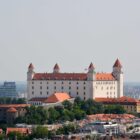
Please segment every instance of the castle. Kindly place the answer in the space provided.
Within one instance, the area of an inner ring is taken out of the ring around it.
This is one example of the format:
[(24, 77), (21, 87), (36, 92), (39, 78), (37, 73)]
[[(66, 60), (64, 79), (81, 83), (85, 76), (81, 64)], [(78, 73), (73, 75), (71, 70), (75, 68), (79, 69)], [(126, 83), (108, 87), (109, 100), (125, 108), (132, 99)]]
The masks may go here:
[(63, 92), (67, 93), (72, 97), (79, 97), (83, 100), (99, 98), (118, 98), (123, 96), (123, 77), (122, 66), (118, 58), (113, 66), (113, 71), (110, 73), (96, 73), (94, 65), (91, 63), (88, 69), (88, 73), (64, 73), (60, 72), (60, 68), (58, 64), (55, 65), (52, 73), (37, 73), (34, 71), (34, 67), (32, 63), (29, 65), (27, 75), (27, 88), (28, 100), (32, 99), (33, 98), (46, 98), (53, 94), (57, 92), (59, 92), (63, 93)]

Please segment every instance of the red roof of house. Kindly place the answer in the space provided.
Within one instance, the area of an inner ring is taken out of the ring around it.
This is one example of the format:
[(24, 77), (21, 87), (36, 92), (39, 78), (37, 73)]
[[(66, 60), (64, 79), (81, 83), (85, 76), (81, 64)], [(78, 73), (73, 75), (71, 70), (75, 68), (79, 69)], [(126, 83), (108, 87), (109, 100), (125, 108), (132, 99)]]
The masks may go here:
[(31, 106), (28, 104), (0, 104), (0, 108), (13, 108), (24, 107)]
[(107, 103), (118, 103), (122, 104), (120, 103), (124, 104), (127, 103), (125, 104), (130, 103), (131, 103), (135, 104), (140, 103), (140, 101), (133, 98), (128, 97), (124, 96), (123, 97), (117, 98), (96, 98), (94, 99), (98, 102)]
[(113, 77), (112, 73), (97, 73), (96, 76), (96, 80), (100, 80), (98, 81), (102, 80), (101, 81), (105, 80), (106, 81), (111, 80), (115, 80), (114, 75)]
[(6, 133), (6, 135), (10, 133), (11, 132), (18, 132), (22, 134), (29, 134), (29, 129), (27, 128), (7, 128)]
[(48, 98), (45, 102), (46, 103), (51, 103), (62, 102), (71, 98), (69, 95), (70, 94), (64, 93), (55, 93), (49, 97)]
[(113, 67), (117, 67), (122, 68), (122, 66), (118, 58), (115, 62), (115, 65), (114, 63)]
[(31, 62), (28, 68), (30, 68), (34, 69), (34, 67), (32, 63)]
[(96, 114), (94, 115), (87, 115), (87, 118), (90, 120), (95, 120), (93, 121), (97, 120), (106, 121), (119, 118), (127, 120), (135, 118), (135, 116), (130, 114)]
[(8, 109), (7, 112), (9, 112), (14, 113), (18, 111), (14, 108), (12, 107)]

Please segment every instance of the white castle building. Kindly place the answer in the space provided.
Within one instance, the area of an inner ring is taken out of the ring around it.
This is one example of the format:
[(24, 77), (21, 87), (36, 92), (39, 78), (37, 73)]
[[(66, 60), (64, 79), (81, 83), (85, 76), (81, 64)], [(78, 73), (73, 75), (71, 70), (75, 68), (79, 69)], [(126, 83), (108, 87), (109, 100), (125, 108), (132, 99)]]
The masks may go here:
[(84, 100), (90, 99), (101, 98), (118, 98), (122, 96), (123, 96), (123, 77), (122, 66), (118, 58), (113, 66), (113, 71), (110, 73), (96, 73), (94, 65), (91, 63), (88, 69), (88, 73), (64, 73), (60, 72), (60, 67), (56, 64), (53, 69), (53, 73), (36, 73), (34, 70), (34, 66), (31, 64), (29, 65), (27, 75), (27, 88), (28, 100), (32, 99), (33, 98), (45, 98), (57, 92), (63, 92), (67, 93), (72, 97), (79, 97)]

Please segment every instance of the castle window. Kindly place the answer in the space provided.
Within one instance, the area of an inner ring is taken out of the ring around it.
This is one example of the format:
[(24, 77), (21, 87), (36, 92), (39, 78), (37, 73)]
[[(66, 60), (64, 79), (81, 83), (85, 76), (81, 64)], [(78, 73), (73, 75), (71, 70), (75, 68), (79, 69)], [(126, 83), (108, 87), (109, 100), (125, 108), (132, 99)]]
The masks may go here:
[(48, 90), (47, 92), (47, 96), (49, 94)]
[(31, 83), (34, 84), (34, 82)]
[(32, 89), (34, 89), (34, 86), (32, 86)]
[(101, 87), (101, 90), (103, 90), (103, 87)]
[(71, 82), (68, 83), (71, 84)]
[(83, 83), (86, 84), (86, 82)]
[(71, 92), (69, 92), (69, 95), (71, 95)]
[(85, 96), (84, 99), (85, 100), (86, 100)]
[(63, 87), (60, 88), (63, 89)]
[(108, 86), (107, 89), (108, 91)]
[(77, 86), (77, 91), (79, 89)]
[(68, 88), (71, 89), (71, 87)]
[(42, 95), (42, 92), (40, 92), (40, 95)]
[(56, 84), (56, 82), (53, 83)]
[(56, 86), (53, 88), (56, 89)]
[(62, 80), (62, 84), (65, 84), (63, 82)]
[(77, 96), (79, 94), (77, 91)]
[(32, 91), (32, 96), (34, 93), (34, 91)]
[(78, 81), (77, 84), (79, 84)]
[(85, 91), (84, 94), (85, 96)]
[(84, 87), (84, 91), (86, 88), (87, 87)]
[(42, 82), (39, 83), (42, 84)]
[(42, 89), (42, 86), (40, 86), (40, 89)]
[(47, 84), (49, 84), (48, 81)]

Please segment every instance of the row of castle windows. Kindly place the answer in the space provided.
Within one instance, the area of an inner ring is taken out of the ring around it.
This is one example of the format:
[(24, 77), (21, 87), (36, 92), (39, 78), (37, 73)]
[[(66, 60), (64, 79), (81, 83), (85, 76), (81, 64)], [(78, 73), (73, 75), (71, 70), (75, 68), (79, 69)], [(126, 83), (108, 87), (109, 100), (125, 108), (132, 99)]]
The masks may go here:
[[(83, 89), (85, 90), (86, 88), (84, 85)], [(32, 89), (34, 89), (34, 86), (32, 86)], [(42, 89), (42, 86), (40, 86), (40, 89)], [(54, 86), (54, 89), (56, 89), (56, 86)], [(61, 87), (61, 89), (64, 89), (64, 87)], [(75, 88), (78, 90), (79, 88), (80, 87)], [(48, 85), (47, 88), (48, 89), (49, 89)], [(71, 89), (71, 87), (68, 88)]]
[[(62, 84), (64, 84), (63, 80), (61, 83)], [(54, 82), (54, 84), (57, 84), (57, 82)], [(83, 82), (83, 84), (86, 84), (86, 82)], [(45, 83), (48, 84), (49, 84), (49, 82)], [(34, 84), (34, 82), (31, 83)], [(42, 84), (42, 82), (39, 83)], [(71, 82), (68, 83), (71, 84)], [(76, 83), (79, 84), (79, 82)], [(59, 82), (58, 81), (58, 83), (59, 83)]]
[[(111, 87), (113, 86), (109, 87), (106, 87), (107, 90), (110, 90), (108, 89), (113, 90), (114, 89), (115, 91), (115, 87)], [(104, 88), (103, 86), (99, 88), (101, 88), (102, 91)], [(98, 89), (98, 86), (96, 86), (96, 89)]]
[[(107, 97), (109, 93), (109, 92), (107, 92)], [(110, 92), (110, 96), (111, 94), (112, 96), (112, 92)], [(114, 94), (115, 96), (115, 91)]]
[(115, 81), (100, 81), (98, 82), (95, 83), (100, 85), (101, 84), (115, 84)]

